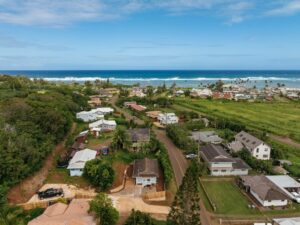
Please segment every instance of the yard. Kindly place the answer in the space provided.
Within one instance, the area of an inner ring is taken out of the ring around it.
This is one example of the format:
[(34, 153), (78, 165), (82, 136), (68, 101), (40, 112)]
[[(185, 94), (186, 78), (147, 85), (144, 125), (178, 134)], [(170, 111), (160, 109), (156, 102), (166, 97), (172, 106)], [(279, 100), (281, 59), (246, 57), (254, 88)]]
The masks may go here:
[(217, 214), (225, 214), (230, 216), (235, 215), (256, 215), (260, 212), (256, 209), (251, 209), (247, 206), (251, 204), (248, 200), (242, 193), (238, 187), (233, 180), (222, 180), (216, 181), (215, 179), (209, 180), (202, 181), (204, 188), (213, 204), (215, 205)]
[(178, 110), (185, 109), (189, 109), (201, 113), (221, 118), (230, 119), (240, 122), (248, 127), (248, 128), (261, 131), (265, 130), (280, 136), (287, 136), (293, 139), (300, 141), (300, 104), (297, 102), (283, 102), (279, 101), (271, 102), (263, 102), (259, 103), (227, 101), (207, 100), (201, 99), (199, 100), (195, 99), (177, 98), (173, 107)]

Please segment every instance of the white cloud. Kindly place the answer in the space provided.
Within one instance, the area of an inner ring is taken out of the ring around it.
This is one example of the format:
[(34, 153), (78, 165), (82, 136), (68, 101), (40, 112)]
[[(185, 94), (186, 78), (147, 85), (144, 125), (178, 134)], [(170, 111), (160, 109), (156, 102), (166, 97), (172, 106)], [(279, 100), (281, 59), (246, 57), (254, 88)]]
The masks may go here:
[(283, 2), (280, 6), (270, 10), (265, 13), (268, 15), (274, 16), (277, 15), (291, 15), (300, 12), (300, 0), (293, 0), (291, 1), (287, 1)]
[[(271, 5), (275, 2), (286, 3), (280, 7), (271, 9), (268, 13), (273, 15), (278, 14), (291, 14), (300, 11), (300, 0), (263, 0), (263, 4), (261, 0), (169, 0), (0, 0), (0, 23), (4, 23), (26, 25), (36, 25), (60, 27), (69, 25), (77, 22), (110, 20), (114, 19), (118, 19), (130, 14), (141, 12), (148, 10), (160, 10), (164, 11), (169, 15), (184, 15), (185, 13), (196, 12), (201, 15), (219, 17), (229, 23), (239, 23), (250, 17), (254, 14), (255, 7), (258, 6), (262, 9), (266, 10), (267, 6)], [(263, 12), (258, 10), (259, 14)]]

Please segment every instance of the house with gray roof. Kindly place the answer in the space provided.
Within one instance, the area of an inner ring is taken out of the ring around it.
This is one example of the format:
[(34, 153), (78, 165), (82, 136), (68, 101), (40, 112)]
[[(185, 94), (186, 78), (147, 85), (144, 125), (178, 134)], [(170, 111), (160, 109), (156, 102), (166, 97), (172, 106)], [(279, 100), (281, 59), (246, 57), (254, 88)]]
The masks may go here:
[(203, 143), (219, 144), (223, 142), (223, 139), (218, 136), (214, 131), (199, 131), (195, 132), (192, 132), (191, 138), (196, 141), (198, 142), (199, 141)]
[(133, 169), (133, 173), (132, 177), (135, 179), (136, 183), (136, 185), (140, 185), (144, 186), (151, 185), (155, 185), (157, 182), (158, 177), (159, 179), (159, 164), (157, 159), (153, 159), (145, 158), (143, 159), (138, 159), (134, 161)]
[(261, 140), (248, 133), (244, 131), (242, 131), (235, 136), (235, 141), (237, 141), (241, 142), (246, 149), (250, 152), (252, 156), (260, 160), (268, 160), (270, 159), (271, 151), (271, 147), (265, 143)]
[(291, 198), (275, 184), (269, 179), (266, 176), (260, 175), (256, 176), (241, 176), (239, 182), (241, 186), (243, 186), (246, 191), (247, 192), (251, 194), (262, 206), (267, 207), (276, 206), (274, 207), (286, 206)]
[(242, 159), (236, 158), (231, 157), (225, 150), (222, 146), (219, 145), (209, 144), (200, 148), (200, 155), (202, 160), (208, 163), (209, 171), (210, 169), (210, 174), (213, 176), (226, 176), (243, 175), (247, 175), (250, 169), (251, 169)]
[(146, 145), (150, 142), (150, 129), (148, 128), (134, 128), (136, 129), (131, 129), (127, 130), (127, 133), (129, 137), (132, 144), (131, 149), (133, 151), (138, 151), (140, 150)]

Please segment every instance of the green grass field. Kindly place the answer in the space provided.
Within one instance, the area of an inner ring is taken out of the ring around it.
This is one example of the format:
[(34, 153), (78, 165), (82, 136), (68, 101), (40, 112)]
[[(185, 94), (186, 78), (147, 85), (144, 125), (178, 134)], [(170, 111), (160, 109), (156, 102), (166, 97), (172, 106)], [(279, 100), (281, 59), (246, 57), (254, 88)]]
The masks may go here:
[(256, 209), (251, 209), (247, 206), (251, 204), (245, 196), (241, 192), (236, 184), (232, 181), (223, 181), (202, 181), (204, 187), (210, 199), (216, 207), (216, 214), (237, 215), (256, 215), (260, 212)]
[(174, 108), (177, 109), (188, 109), (220, 118), (232, 119), (241, 123), (254, 130), (265, 130), (271, 133), (282, 136), (288, 136), (296, 140), (300, 141), (300, 102), (254, 102), (256, 103), (248, 102), (222, 101), (211, 100), (176, 98)]

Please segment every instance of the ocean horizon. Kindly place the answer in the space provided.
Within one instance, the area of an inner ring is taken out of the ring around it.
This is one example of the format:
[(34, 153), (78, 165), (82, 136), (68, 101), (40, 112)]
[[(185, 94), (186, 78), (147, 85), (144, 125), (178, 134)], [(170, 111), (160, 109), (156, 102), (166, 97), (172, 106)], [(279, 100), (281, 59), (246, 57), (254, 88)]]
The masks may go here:
[(179, 87), (195, 87), (215, 82), (221, 80), (227, 83), (239, 83), (243, 82), (246, 86), (264, 87), (267, 83), (270, 86), (276, 86), (277, 83), (284, 84), (289, 87), (296, 87), (300, 88), (300, 70), (1, 70), (0, 74), (4, 74), (16, 76), (25, 76), (32, 79), (36, 78), (54, 82), (77, 82), (81, 83), (86, 81), (105, 80), (109, 79), (109, 81), (115, 84), (125, 84), (130, 85), (138, 83), (143, 86), (151, 85), (156, 86), (162, 85), (164, 82), (168, 87), (174, 83)]

